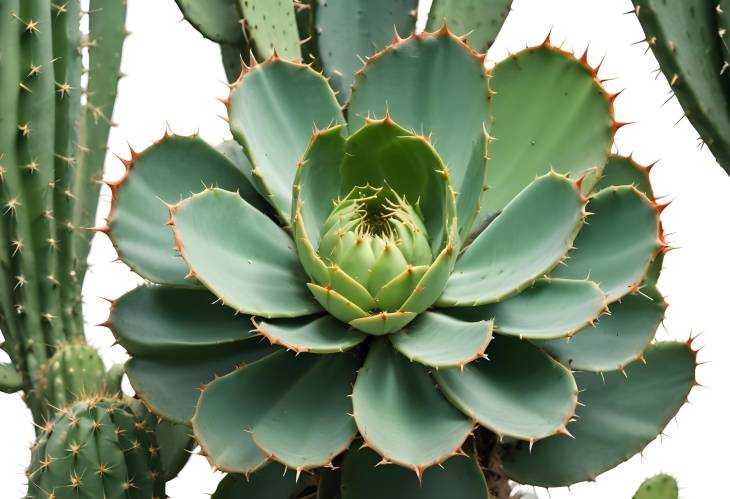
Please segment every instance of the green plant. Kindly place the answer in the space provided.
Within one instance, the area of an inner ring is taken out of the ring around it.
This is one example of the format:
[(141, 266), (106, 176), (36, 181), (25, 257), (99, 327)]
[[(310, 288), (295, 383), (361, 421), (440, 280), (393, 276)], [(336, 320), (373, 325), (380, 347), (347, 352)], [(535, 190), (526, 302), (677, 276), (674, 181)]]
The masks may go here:
[[(82, 12), (78, 1), (55, 3), (45, 0), (4, 0), (0, 1), (0, 98), (4, 104), (0, 122), (0, 194), (3, 206), (0, 227), (0, 323), (5, 341), (3, 347), (13, 363), (1, 366), (7, 377), (2, 391), (11, 392), (22, 390), (38, 426), (54, 414), (55, 408), (72, 401), (78, 389), (88, 395), (105, 385), (102, 361), (93, 349), (84, 345), (83, 317), (81, 311), (81, 290), (94, 220), (119, 70), (124, 29), (125, 1), (90, 2), (89, 37), (83, 36), (80, 27)], [(82, 88), (82, 52), (87, 47), (89, 56), (88, 83)], [(62, 366), (69, 360), (79, 366)]]
[(633, 497), (633, 499), (678, 499), (679, 495), (679, 489), (676, 481), (671, 475), (661, 474), (645, 480)]
[(32, 449), (31, 464), (27, 474), (29, 482), (27, 498), (60, 499), (85, 497), (94, 498), (132, 498), (145, 499), (165, 497), (159, 449), (155, 436), (155, 419), (138, 400), (95, 397), (76, 401), (47, 422)]
[[(155, 414), (191, 427), (213, 467), (228, 472), (215, 497), (271, 492), (324, 498), (413, 497), (509, 497), (509, 480), (548, 487), (588, 480), (622, 462), (652, 441), (680, 408), (694, 384), (695, 354), (690, 343), (652, 343), (666, 306), (655, 286), (666, 245), (646, 168), (609, 153), (616, 128), (611, 95), (604, 90), (593, 67), (546, 43), (513, 55), (486, 72), (483, 57), (447, 29), (395, 38), (352, 74), (344, 73), (365, 47), (379, 47), (384, 29), (354, 22), (361, 2), (317, 3), (313, 13), (317, 52), (333, 51), (319, 61), (332, 83), (307, 64), (284, 59), (275, 51), (261, 64), (253, 57), (233, 85), (226, 105), (234, 141), (213, 148), (198, 137), (167, 136), (126, 162), (126, 176), (111, 185), (114, 196), (108, 231), (122, 259), (154, 285), (137, 288), (114, 303), (108, 324), (132, 357), (125, 367), (131, 383)], [(258, 23), (248, 39), (256, 52), (290, 42), (288, 33), (270, 44)], [(371, 23), (394, 23), (373, 5)], [(280, 53), (299, 58), (293, 43)]]
[(727, 40), (728, 18), (730, 14), (730, 2), (723, 0), (710, 2), (699, 0), (676, 2), (649, 0), (633, 0), (636, 14), (646, 35), (646, 40), (660, 64), (660, 68), (669, 82), (672, 91), (683, 108), (686, 116), (698, 132), (703, 143), (707, 145), (719, 163), (726, 171), (730, 170), (730, 51)]

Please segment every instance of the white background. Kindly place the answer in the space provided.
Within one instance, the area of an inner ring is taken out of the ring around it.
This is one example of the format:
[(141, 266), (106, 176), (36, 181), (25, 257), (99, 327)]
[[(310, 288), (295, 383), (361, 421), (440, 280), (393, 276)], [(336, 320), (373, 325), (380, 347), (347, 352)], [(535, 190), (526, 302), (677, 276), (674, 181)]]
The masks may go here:
[[(552, 41), (580, 54), (590, 41), (589, 60), (594, 64), (605, 57), (599, 76), (614, 79), (604, 84), (610, 92), (625, 89), (615, 104), (618, 121), (636, 122), (619, 130), (615, 140), (619, 152), (633, 155), (644, 164), (659, 160), (650, 177), (658, 195), (675, 200), (661, 216), (670, 241), (680, 248), (667, 255), (660, 285), (670, 304), (659, 338), (687, 339), (691, 331), (704, 332), (695, 345), (708, 345), (700, 354), (699, 381), (709, 387), (694, 389), (690, 396), (691, 405), (686, 405), (667, 429), (669, 437), (651, 444), (643, 453), (602, 476), (594, 483), (579, 484), (569, 489), (551, 489), (551, 498), (629, 499), (643, 478), (661, 471), (678, 476), (683, 499), (727, 497), (728, 438), (730, 371), (730, 342), (727, 331), (729, 263), (730, 180), (705, 148), (698, 148), (697, 135), (674, 98), (666, 102), (670, 89), (664, 77), (653, 72), (658, 65), (645, 44), (633, 44), (644, 37), (635, 16), (622, 14), (632, 8), (629, 0), (515, 0), (512, 11), (488, 59), (495, 61), (528, 45), (540, 44), (552, 26)], [(227, 124), (216, 115), (225, 113), (222, 105), (214, 99), (228, 95), (216, 45), (205, 40), (184, 21), (173, 0), (129, 0), (128, 30), (132, 31), (124, 50), (123, 70), (128, 76), (121, 81), (114, 121), (119, 125), (111, 135), (111, 152), (128, 158), (127, 142), (138, 151), (162, 135), (167, 122), (175, 133), (189, 134), (199, 130), (202, 137), (214, 143), (229, 137)], [(18, 396), (0, 395), (0, 491), (3, 498), (25, 494), (23, 470), (29, 455), (27, 448), (33, 437), (29, 416)], [(84, 288), (88, 323), (94, 324), (105, 320), (109, 304), (97, 297), (114, 298), (140, 282), (122, 263), (112, 263), (115, 254), (107, 239), (97, 236), (91, 257), (93, 266)], [(172, 499), (203, 498), (214, 490), (221, 474), (212, 474), (203, 458), (195, 455), (180, 476), (167, 486)], [(107, 329), (88, 326), (89, 341), (100, 348), (107, 362), (121, 361), (126, 356), (120, 347), (112, 347), (113, 338)], [(122, 172), (121, 164), (111, 153), (107, 161), (107, 178), (115, 180)], [(109, 193), (104, 191), (100, 213), (108, 209)], [(430, 1), (424, 1), (420, 13), (421, 21)], [(537, 490), (539, 497), (548, 497), (545, 490)]]

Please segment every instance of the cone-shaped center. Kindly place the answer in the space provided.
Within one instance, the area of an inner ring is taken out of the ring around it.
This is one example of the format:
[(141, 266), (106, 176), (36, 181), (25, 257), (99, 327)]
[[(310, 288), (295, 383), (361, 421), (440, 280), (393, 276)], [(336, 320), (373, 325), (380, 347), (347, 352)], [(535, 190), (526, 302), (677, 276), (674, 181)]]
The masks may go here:
[[(434, 261), (426, 230), (418, 210), (388, 188), (355, 188), (348, 196), (337, 203), (324, 224), (318, 250), (319, 255), (327, 265), (337, 267), (363, 287), (375, 298), (384, 287), (390, 291), (387, 303), (377, 303), (376, 310), (396, 311), (413, 291), (413, 279), (403, 279), (404, 275), (415, 267), (428, 266)], [(346, 297), (352, 292), (344, 288), (334, 290)]]

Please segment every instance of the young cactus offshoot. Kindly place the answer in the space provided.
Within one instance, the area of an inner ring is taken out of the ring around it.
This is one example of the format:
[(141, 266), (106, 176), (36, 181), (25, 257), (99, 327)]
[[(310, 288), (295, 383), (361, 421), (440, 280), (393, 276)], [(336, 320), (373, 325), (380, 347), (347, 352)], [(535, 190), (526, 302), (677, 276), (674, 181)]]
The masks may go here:
[[(663, 254), (667, 249), (659, 219), (661, 209), (644, 182), (646, 171), (627, 158), (608, 157), (614, 133), (613, 96), (605, 92), (594, 68), (546, 42), (511, 56), (487, 73), (483, 57), (446, 28), (395, 39), (360, 65), (343, 108), (326, 78), (308, 65), (277, 55), (245, 65), (226, 102), (234, 142), (213, 149), (199, 138), (167, 136), (133, 158), (127, 176), (116, 186), (109, 233), (125, 262), (158, 286), (137, 288), (114, 303), (109, 325), (132, 357), (126, 369), (132, 383), (155, 413), (179, 422), (191, 422), (196, 439), (214, 467), (232, 474), (219, 489), (218, 498), (239, 487), (254, 494), (257, 486), (276, 487), (296, 495), (296, 484), (315, 482), (322, 497), (443, 497), (484, 498), (486, 489), (500, 499), (509, 495), (508, 479), (541, 486), (561, 486), (591, 479), (641, 450), (660, 433), (685, 400), (694, 383), (695, 353), (689, 344), (670, 342), (650, 345), (665, 305), (654, 285)], [(330, 42), (324, 3), (316, 3), (319, 52)], [(355, 31), (336, 40), (354, 59), (365, 33)], [(324, 74), (340, 70), (335, 57), (322, 60)], [(254, 474), (246, 485), (236, 474)], [(355, 16), (358, 2), (347, 2)]]

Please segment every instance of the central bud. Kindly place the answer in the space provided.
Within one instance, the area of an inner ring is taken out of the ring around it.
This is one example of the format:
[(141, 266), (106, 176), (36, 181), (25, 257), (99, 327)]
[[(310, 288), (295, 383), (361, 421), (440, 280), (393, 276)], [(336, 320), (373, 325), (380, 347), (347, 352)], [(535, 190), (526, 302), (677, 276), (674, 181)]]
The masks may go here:
[[(412, 293), (417, 282), (413, 274), (419, 274), (434, 261), (427, 233), (418, 209), (388, 188), (357, 187), (346, 197), (338, 202), (324, 224), (318, 250), (319, 257), (329, 266), (337, 268), (368, 291), (374, 299), (375, 307), (367, 312), (398, 310)], [(334, 280), (331, 287), (347, 299), (352, 292), (349, 285), (338, 286)]]

